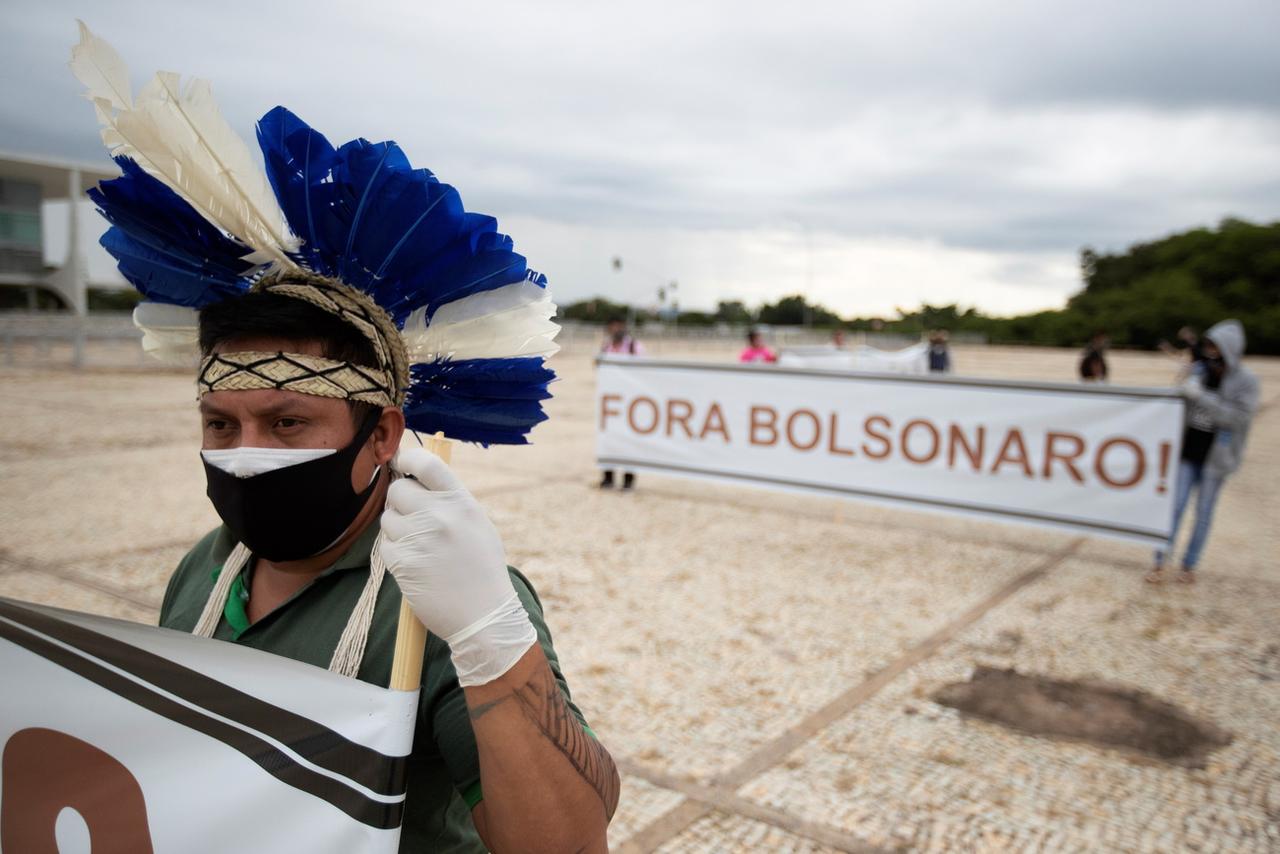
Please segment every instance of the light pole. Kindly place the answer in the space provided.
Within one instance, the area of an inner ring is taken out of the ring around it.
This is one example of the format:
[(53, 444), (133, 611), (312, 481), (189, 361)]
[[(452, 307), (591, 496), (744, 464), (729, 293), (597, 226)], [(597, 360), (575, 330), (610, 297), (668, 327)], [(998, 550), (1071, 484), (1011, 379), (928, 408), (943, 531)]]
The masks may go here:
[[(626, 305), (627, 309), (626, 326), (631, 331), (627, 334), (633, 334), (635, 329), (635, 310), (629, 301)], [(621, 274), (623, 267), (623, 260), (619, 255), (612, 258), (611, 266), (615, 273)]]
[[(659, 286), (656, 293), (659, 309), (659, 317), (664, 320), (665, 309), (668, 296), (672, 297), (673, 325), (678, 325), (678, 300), (675, 296), (679, 286), (678, 280), (669, 280), (665, 285)], [(630, 262), (630, 266), (646, 276), (663, 282), (666, 278), (652, 269)], [(622, 273), (624, 266), (624, 259), (620, 256), (613, 256), (611, 263), (612, 269), (617, 273)], [(628, 303), (629, 326), (633, 325), (634, 315), (634, 308)]]

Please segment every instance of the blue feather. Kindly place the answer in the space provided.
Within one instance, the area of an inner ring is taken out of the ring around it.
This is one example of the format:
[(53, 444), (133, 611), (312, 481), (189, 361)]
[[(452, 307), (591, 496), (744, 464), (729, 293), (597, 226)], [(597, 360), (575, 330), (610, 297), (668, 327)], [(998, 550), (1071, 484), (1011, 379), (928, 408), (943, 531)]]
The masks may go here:
[(112, 226), (98, 242), (117, 260), (117, 266), (123, 277), (150, 301), (198, 308), (244, 292), (248, 286), (246, 281), (241, 279), (226, 279), (210, 275), (173, 254), (161, 252), (132, 237), (118, 226)]
[(547, 419), (540, 402), (551, 397), (547, 386), (556, 377), (540, 357), (460, 360), (413, 365), (405, 409), (406, 422), (410, 428), (422, 432), (442, 431), (451, 438), (483, 444), (525, 444), (527, 433), (538, 423)]
[(526, 274), (525, 258), (515, 253), (510, 238), (497, 233), (496, 219), (466, 212), (455, 189), (441, 182), (427, 169), (414, 169), (395, 142), (372, 143), (359, 138), (334, 149), (328, 140), (284, 107), (275, 107), (258, 122), (258, 137), (270, 182), (293, 230), (305, 239), (299, 258), (314, 271), (336, 277), (368, 293), (401, 324), (411, 311), (426, 305), (430, 316), (438, 306), (465, 296), (522, 280)]
[(123, 276), (150, 300), (199, 307), (245, 290), (256, 267), (242, 258), (253, 250), (225, 235), (167, 186), (141, 169), (135, 162), (124, 156), (115, 159), (122, 170), (122, 176), (101, 183), (87, 192), (103, 216), (113, 225), (99, 241), (114, 257)]
[(476, 398), (542, 400), (549, 399), (552, 395), (546, 388), (555, 378), (554, 371), (546, 367), (542, 358), (538, 357), (473, 359), (412, 365), (410, 393), (421, 394), (433, 389), (442, 389), (454, 395)]
[[(325, 137), (282, 106), (268, 112), (258, 124), (258, 135), (271, 185), (291, 227), (304, 240), (296, 259), (313, 271), (336, 278), (369, 294), (401, 327), (410, 313), (424, 306), (429, 319), (440, 306), (470, 295), (527, 280), (545, 288), (546, 278), (529, 270), (510, 238), (498, 232), (495, 218), (465, 211), (456, 189), (439, 181), (428, 169), (414, 169), (397, 144), (356, 139), (335, 148)], [(410, 428), (426, 432), (442, 431), (451, 438), (481, 443), (524, 444), (530, 428), (547, 418), (540, 402), (550, 397), (547, 386), (555, 376), (540, 357), (446, 361), (413, 366), (404, 410)]]
[(298, 259), (316, 272), (331, 274), (318, 252), (319, 241), (311, 197), (313, 186), (322, 182), (334, 167), (336, 152), (324, 136), (311, 128), (283, 107), (277, 107), (266, 114), (258, 123), (257, 134), (266, 162), (266, 173), (279, 203), (294, 232), (303, 240)]

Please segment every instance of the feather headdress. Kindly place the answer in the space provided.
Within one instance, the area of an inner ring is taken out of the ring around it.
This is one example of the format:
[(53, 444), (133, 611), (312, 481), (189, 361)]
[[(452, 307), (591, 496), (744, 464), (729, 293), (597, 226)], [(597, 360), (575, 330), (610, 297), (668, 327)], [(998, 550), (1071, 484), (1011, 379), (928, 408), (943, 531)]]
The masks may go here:
[(194, 358), (196, 309), (258, 289), (295, 296), (334, 313), (365, 333), (378, 353), (382, 373), (345, 371), (350, 365), (289, 357), (281, 363), (207, 358), (201, 369), (201, 388), (274, 387), (403, 406), (409, 428), (481, 443), (526, 443), (528, 430), (546, 417), (541, 408), (554, 374), (544, 363), (557, 350), (555, 312), (542, 275), (531, 271), (492, 217), (466, 212), (457, 191), (423, 168), (414, 169), (395, 142), (350, 141), (337, 147), (287, 109), (277, 106), (262, 117), (256, 130), (266, 173), (220, 114), (207, 82), (195, 80), (183, 87), (177, 74), (161, 72), (134, 98), (125, 64), (113, 48), (80, 24), (81, 41), (72, 51), (71, 67), (96, 109), (104, 141), (123, 172), (88, 193), (111, 226), (101, 241), (127, 280), (147, 299), (134, 313), (148, 350), (163, 358)]

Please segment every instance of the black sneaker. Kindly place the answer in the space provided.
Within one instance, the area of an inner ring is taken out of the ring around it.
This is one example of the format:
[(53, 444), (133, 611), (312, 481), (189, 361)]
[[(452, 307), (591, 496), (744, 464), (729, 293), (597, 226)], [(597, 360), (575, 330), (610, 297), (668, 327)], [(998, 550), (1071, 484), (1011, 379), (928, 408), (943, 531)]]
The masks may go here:
[(601, 482), (599, 484), (599, 489), (606, 489), (614, 487), (614, 472), (611, 470), (606, 470), (603, 475)]
[(635, 475), (630, 472), (624, 472), (623, 481), (621, 489), (624, 491), (629, 491), (634, 488), (635, 480)]

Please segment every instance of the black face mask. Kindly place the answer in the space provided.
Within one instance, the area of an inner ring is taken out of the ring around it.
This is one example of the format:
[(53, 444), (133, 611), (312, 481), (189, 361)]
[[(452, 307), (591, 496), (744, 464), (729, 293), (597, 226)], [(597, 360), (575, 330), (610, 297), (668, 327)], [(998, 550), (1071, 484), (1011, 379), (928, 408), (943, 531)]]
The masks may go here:
[(299, 560), (319, 554), (339, 539), (346, 531), (372, 495), (378, 480), (376, 476), (362, 492), (353, 492), (351, 484), (354, 461), (377, 425), (381, 411), (373, 411), (350, 445), (328, 456), (246, 478), (237, 477), (205, 462), (207, 493), (217, 512), (232, 534), (257, 556), (276, 562)]
[(1202, 356), (1202, 360), (1206, 373), (1204, 380), (1206, 387), (1213, 389), (1218, 388), (1226, 369), (1226, 364), (1225, 359), (1219, 351), (1219, 355), (1214, 357)]

